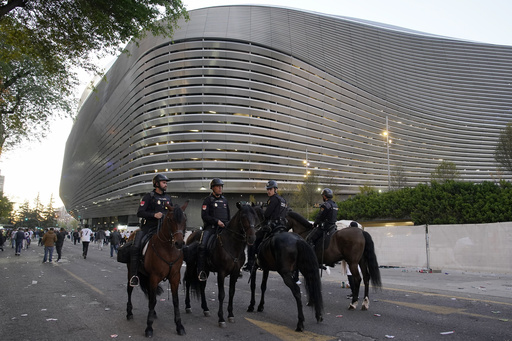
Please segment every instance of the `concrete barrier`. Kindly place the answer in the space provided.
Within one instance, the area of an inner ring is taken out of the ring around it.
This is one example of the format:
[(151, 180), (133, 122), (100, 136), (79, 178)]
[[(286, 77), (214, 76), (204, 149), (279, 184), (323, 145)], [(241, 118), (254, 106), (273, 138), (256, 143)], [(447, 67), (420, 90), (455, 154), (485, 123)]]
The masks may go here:
[(370, 233), (374, 242), (379, 265), (384, 266), (414, 267), (437, 270), (456, 270), (477, 272), (512, 273), (512, 221), (503, 223), (483, 224), (403, 226), (366, 227), (365, 230)]

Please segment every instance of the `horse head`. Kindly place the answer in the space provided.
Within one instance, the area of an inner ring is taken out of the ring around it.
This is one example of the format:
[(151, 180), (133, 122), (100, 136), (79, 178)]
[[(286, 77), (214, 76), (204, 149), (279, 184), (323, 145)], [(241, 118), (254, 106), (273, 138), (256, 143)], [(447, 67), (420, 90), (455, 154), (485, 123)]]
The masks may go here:
[(184, 238), (186, 231), (186, 223), (187, 219), (184, 212), (188, 205), (189, 201), (187, 200), (180, 208), (178, 205), (172, 206), (166, 203), (167, 212), (163, 224), (163, 229), (165, 234), (168, 234), (167, 238), (178, 250), (182, 249), (185, 243)]
[(244, 202), (237, 202), (236, 205), (239, 210), (239, 217), (245, 238), (245, 242), (249, 245), (253, 245), (256, 239), (256, 226), (259, 222), (258, 216), (256, 212), (253, 208), (250, 203)]

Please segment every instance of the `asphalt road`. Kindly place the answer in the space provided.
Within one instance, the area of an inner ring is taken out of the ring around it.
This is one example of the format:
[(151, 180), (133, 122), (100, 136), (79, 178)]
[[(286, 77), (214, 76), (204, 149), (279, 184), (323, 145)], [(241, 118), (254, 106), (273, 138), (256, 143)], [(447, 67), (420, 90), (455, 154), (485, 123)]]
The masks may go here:
[[(156, 308), (159, 317), (154, 324), (154, 340), (221, 340), (384, 340), (392, 338), (398, 340), (512, 340), (512, 275), (478, 274), (445, 271), (441, 273), (421, 273), (416, 269), (381, 269), (383, 287), (380, 291), (370, 290), (370, 311), (348, 311), (347, 289), (341, 288), (341, 281), (346, 281), (338, 266), (329, 274), (323, 273), (324, 322), (316, 323), (312, 309), (305, 307), (305, 333), (294, 332), (297, 321), (297, 311), (291, 293), (277, 274), (270, 274), (264, 312), (246, 313), (250, 297), (247, 273), (238, 281), (235, 299), (235, 323), (228, 323), (226, 328), (219, 328), (216, 314), (218, 307), (215, 277), (209, 276), (207, 294), (211, 317), (204, 317), (198, 301), (193, 301), (193, 312), (186, 315), (184, 307), (184, 292), (180, 289), (181, 315), (187, 334), (180, 337), (176, 333), (167, 281), (161, 284), (165, 292), (159, 299)], [(81, 245), (73, 245), (67, 240), (63, 249), (63, 260), (58, 263), (42, 264), (43, 248), (33, 245), (18, 257), (14, 257), (14, 249), (7, 247), (0, 254), (0, 286), (2, 294), (0, 301), (0, 340), (143, 340), (147, 310), (147, 300), (138, 288), (133, 292), (134, 320), (128, 322), (125, 317), (126, 297), (126, 266), (109, 257), (109, 247), (100, 250), (92, 243), (87, 259), (81, 258)]]

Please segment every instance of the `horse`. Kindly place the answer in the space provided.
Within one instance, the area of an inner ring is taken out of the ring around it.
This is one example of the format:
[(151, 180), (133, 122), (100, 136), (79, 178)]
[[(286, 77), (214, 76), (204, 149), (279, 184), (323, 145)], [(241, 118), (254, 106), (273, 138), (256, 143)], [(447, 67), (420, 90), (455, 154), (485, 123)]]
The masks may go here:
[(315, 315), (317, 322), (323, 321), (323, 302), (321, 290), (321, 283), (318, 269), (319, 265), (313, 250), (309, 244), (301, 237), (293, 233), (276, 231), (261, 241), (259, 249), (256, 256), (257, 265), (253, 266), (250, 277), (251, 297), (250, 304), (247, 311), (254, 312), (255, 298), (256, 273), (259, 266), (263, 271), (263, 276), (261, 284), (261, 298), (257, 310), (261, 313), (264, 309), (264, 299), (269, 273), (269, 271), (277, 271), (283, 279), (285, 285), (289, 287), (296, 301), (298, 313), (298, 322), (295, 331), (300, 332), (304, 331), (304, 323), (305, 319), (303, 313), (300, 288), (293, 277), (297, 269), (302, 273), (305, 279), (306, 290), (309, 297), (309, 305), (315, 307)]
[[(245, 248), (247, 244), (252, 245), (255, 240), (255, 229), (259, 220), (254, 210), (249, 204), (242, 202), (237, 202), (238, 211), (232, 218), (226, 227), (222, 229), (211, 239), (208, 247), (208, 259), (205, 269), (208, 278), (210, 272), (217, 272), (219, 310), (218, 308), (218, 323), (220, 327), (226, 327), (223, 310), (223, 304), (225, 297), (225, 292), (224, 285), (225, 277), (230, 276), (229, 284), (228, 321), (234, 323), (233, 305), (236, 283), (240, 273), (240, 269), (245, 262)], [(205, 296), (205, 292), (206, 282), (199, 282), (197, 275), (197, 254), (198, 242), (201, 236), (200, 231), (196, 231), (187, 238), (188, 254), (186, 258), (185, 284), (186, 290), (186, 296), (185, 300), (187, 313), (191, 313), (190, 296), (190, 287), (194, 291), (197, 296), (200, 293), (202, 307), (204, 316), (209, 317), (210, 315)]]
[[(362, 274), (365, 287), (364, 298), (361, 310), (369, 310), (369, 286), (370, 280), (374, 287), (381, 287), (381, 278), (373, 241), (369, 233), (357, 227), (348, 227), (335, 231), (330, 238), (326, 248), (322, 243), (315, 248), (315, 252), (319, 263), (331, 266), (341, 260), (345, 260), (348, 264), (354, 280), (354, 285), (351, 286), (352, 296), (352, 300), (349, 306), (349, 310), (357, 309), (358, 303), (361, 278), (358, 268), (358, 264)], [(293, 211), (289, 211), (286, 215), (288, 227), (305, 239), (313, 229), (313, 225), (299, 214)]]
[[(145, 330), (145, 337), (153, 337), (153, 330), (152, 325), (157, 316), (155, 310), (157, 295), (163, 294), (163, 290), (158, 284), (163, 280), (169, 280), (171, 288), (174, 310), (174, 320), (178, 335), (182, 335), (186, 334), (185, 330), (182, 324), (179, 310), (178, 289), (180, 282), (181, 273), (180, 272), (184, 257), (183, 258), (184, 237), (186, 230), (186, 215), (183, 213), (188, 205), (188, 201), (180, 207), (166, 204), (167, 212), (157, 233), (151, 237), (147, 245), (147, 250), (143, 262), (143, 267), (139, 266), (138, 275), (140, 282), (140, 286), (149, 302), (149, 311), (147, 317), (147, 326)], [(128, 294), (127, 313), (126, 317), (129, 320), (133, 319), (131, 296), (134, 288), (129, 285), (130, 275), (129, 271), (130, 265), (128, 262), (128, 281), (127, 290)], [(134, 239), (136, 233), (132, 233), (130, 240)]]

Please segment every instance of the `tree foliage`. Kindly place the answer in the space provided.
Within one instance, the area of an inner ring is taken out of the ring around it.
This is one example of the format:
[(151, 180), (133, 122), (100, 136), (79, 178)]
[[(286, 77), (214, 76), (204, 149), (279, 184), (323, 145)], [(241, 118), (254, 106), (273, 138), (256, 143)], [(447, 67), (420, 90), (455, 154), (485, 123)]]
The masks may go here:
[(457, 169), (455, 163), (443, 160), (436, 168), (431, 174), (431, 182), (444, 183), (448, 181), (454, 181), (460, 178), (460, 174)]
[(149, 33), (161, 36), (172, 37), (178, 18), (189, 17), (181, 0), (117, 0), (113, 1), (95, 0), (0, 0), (0, 150), (13, 146), (27, 138), (44, 136), (49, 121), (55, 116), (72, 114), (75, 103), (72, 92), (78, 83), (76, 69), (82, 69), (95, 72), (101, 72), (94, 63), (94, 58), (114, 53), (131, 39), (136, 42)]
[(314, 175), (310, 175), (305, 178), (304, 183), (297, 187), (297, 191), (292, 193), (291, 198), (289, 205), (300, 214), (308, 219), (312, 219), (316, 214), (315, 204), (322, 200), (320, 193), (318, 190), (318, 181)]
[(13, 202), (12, 202), (5, 196), (4, 196), (3, 192), (0, 192), (0, 223), (4, 224), (11, 223), (12, 216), (13, 212)]
[(494, 154), (495, 161), (499, 164), (500, 168), (506, 172), (512, 173), (512, 122), (507, 124), (503, 130), (500, 133), (497, 145), (496, 146)]
[(367, 220), (412, 220), (415, 225), (428, 224), (454, 224), (487, 223), (512, 221), (512, 184), (504, 181), (498, 183), (486, 182), (476, 184), (465, 182), (448, 181), (441, 183), (435, 182), (430, 185), (421, 184), (413, 188), (404, 188), (399, 190), (382, 193), (375, 192), (368, 192), (357, 195), (342, 202), (338, 202), (339, 210), (339, 219), (346, 219), (363, 221)]
[(56, 211), (54, 207), (53, 198), (53, 194), (49, 202), (46, 206), (42, 204), (38, 195), (34, 201), (33, 208), (28, 201), (24, 201), (19, 207), (15, 215), (13, 223), (16, 227), (41, 228), (53, 227), (57, 226)]

